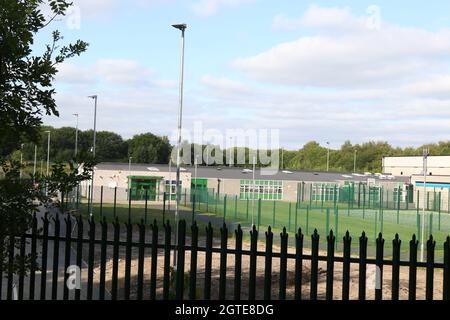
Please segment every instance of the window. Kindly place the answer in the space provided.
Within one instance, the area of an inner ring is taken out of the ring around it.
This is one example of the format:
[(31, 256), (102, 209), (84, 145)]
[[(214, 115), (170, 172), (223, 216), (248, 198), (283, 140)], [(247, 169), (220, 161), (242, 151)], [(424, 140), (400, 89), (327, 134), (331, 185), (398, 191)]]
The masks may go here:
[(336, 184), (324, 183), (315, 183), (312, 187), (312, 200), (315, 201), (331, 201), (338, 200), (339, 198), (339, 189)]
[(283, 200), (283, 190), (282, 181), (264, 180), (255, 180), (254, 185), (253, 184), (253, 180), (241, 180), (240, 191), (240, 197), (242, 201), (247, 199), (251, 200), (255, 199), (268, 200)]

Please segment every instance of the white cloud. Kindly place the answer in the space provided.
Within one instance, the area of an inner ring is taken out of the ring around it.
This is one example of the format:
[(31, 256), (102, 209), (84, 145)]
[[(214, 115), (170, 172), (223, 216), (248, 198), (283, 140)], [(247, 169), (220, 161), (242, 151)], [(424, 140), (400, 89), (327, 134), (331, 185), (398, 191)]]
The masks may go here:
[(128, 88), (156, 87), (171, 89), (177, 87), (177, 81), (168, 79), (160, 79), (148, 68), (134, 60), (126, 59), (99, 59), (92, 65), (84, 66), (80, 66), (70, 63), (64, 63), (58, 67), (59, 71), (56, 77), (57, 83), (68, 85), (79, 85), (81, 84), (90, 85), (95, 84)]
[(199, 0), (194, 2), (191, 7), (194, 13), (201, 16), (211, 16), (216, 14), (223, 7), (236, 7), (242, 4), (250, 3), (255, 0)]
[(234, 61), (233, 65), (250, 77), (262, 81), (281, 84), (320, 87), (336, 87), (392, 85), (398, 85), (404, 82), (418, 79), (425, 74), (450, 70), (447, 57), (450, 53), (450, 30), (431, 32), (423, 30), (396, 26), (391, 24), (383, 23), (380, 30), (368, 28), (366, 16), (353, 16), (348, 8), (326, 8), (312, 7), (298, 20), (287, 20), (278, 15), (274, 21), (275, 26), (286, 28), (302, 25), (312, 27), (317, 31), (315, 35), (301, 37), (294, 41), (279, 44), (266, 51), (251, 57), (239, 58)]

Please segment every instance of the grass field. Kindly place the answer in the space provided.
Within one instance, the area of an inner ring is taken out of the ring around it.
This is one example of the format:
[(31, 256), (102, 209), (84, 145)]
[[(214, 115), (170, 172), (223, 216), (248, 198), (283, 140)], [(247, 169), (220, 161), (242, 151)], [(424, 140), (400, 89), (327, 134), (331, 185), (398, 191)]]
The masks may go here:
[[(239, 224), (244, 228), (244, 240), (249, 240), (248, 230), (252, 227), (252, 220), (260, 231), (259, 239), (264, 240), (264, 233), (270, 225), (275, 235), (275, 244), (279, 234), (285, 227), (290, 235), (290, 245), (294, 245), (294, 234), (300, 227), (305, 237), (305, 246), (310, 242), (310, 236), (316, 228), (321, 238), (321, 249), (325, 249), (327, 230), (332, 230), (336, 237), (336, 251), (341, 253), (344, 234), (348, 230), (352, 238), (352, 252), (357, 254), (359, 249), (359, 238), (364, 230), (368, 239), (368, 254), (372, 257), (375, 253), (375, 239), (381, 231), (385, 240), (384, 253), (386, 257), (390, 257), (392, 252), (392, 241), (397, 233), (402, 241), (401, 251), (403, 259), (408, 259), (409, 243), (413, 234), (420, 235), (420, 219), (422, 213), (415, 210), (369, 209), (353, 208), (340, 204), (334, 208), (326, 209), (327, 204), (322, 208), (310, 207), (305, 203), (296, 207), (296, 203), (265, 201), (254, 201), (240, 200), (234, 198), (226, 203), (222, 201), (210, 201), (196, 204), (195, 208), (197, 225), (199, 226), (199, 234), (203, 236), (209, 219), (213, 221), (215, 237), (219, 236), (219, 229), (224, 218), (228, 226)], [(436, 261), (441, 260), (443, 255), (443, 245), (450, 232), (450, 214), (442, 212), (431, 212), (426, 212), (426, 239), (431, 233), (436, 243)], [(142, 204), (132, 203), (130, 215), (132, 223), (139, 223), (143, 220), (150, 224), (156, 219), (158, 225), (162, 227), (163, 215), (162, 208), (149, 207), (145, 219), (145, 209)], [(190, 224), (192, 217), (192, 203), (188, 202), (181, 207), (183, 211), (180, 218), (188, 221), (187, 235), (191, 235)], [(116, 204), (116, 215), (120, 221), (124, 223), (128, 221), (129, 213), (128, 205)], [(111, 223), (114, 219), (114, 210), (112, 204), (102, 204), (102, 214)], [(173, 227), (175, 222), (173, 210), (169, 212), (166, 210), (164, 220), (169, 220)], [(100, 204), (95, 204), (94, 210), (96, 221), (101, 221)], [(87, 217), (89, 212), (85, 203), (80, 205), (80, 212)], [(233, 236), (235, 232), (230, 228), (229, 235)]]
[[(326, 204), (324, 208), (310, 207), (305, 203), (296, 208), (296, 203), (266, 201), (256, 202), (242, 200), (238, 200), (234, 198), (225, 205), (223, 201), (217, 203), (196, 203), (196, 212), (206, 212), (223, 217), (228, 221), (238, 222), (244, 226), (251, 225), (253, 221), (262, 230), (266, 230), (268, 226), (272, 226), (274, 233), (280, 233), (284, 227), (292, 234), (301, 227), (307, 241), (316, 228), (324, 248), (326, 234), (332, 229), (336, 237), (338, 250), (342, 250), (343, 235), (348, 231), (352, 237), (353, 251), (358, 252), (359, 238), (364, 231), (369, 241), (369, 254), (374, 253), (376, 236), (381, 232), (385, 241), (385, 255), (390, 257), (392, 250), (392, 241), (397, 233), (402, 241), (402, 256), (407, 258), (409, 250), (409, 242), (414, 234), (420, 236), (420, 221), (422, 213), (415, 210), (370, 209), (350, 208), (343, 204), (338, 204), (334, 210), (333, 204)], [(450, 233), (450, 215), (445, 212), (426, 211), (426, 226), (425, 234), (427, 240), (431, 234), (436, 242), (436, 259), (442, 257), (443, 251), (443, 245)], [(327, 210), (326, 205), (332, 206)]]

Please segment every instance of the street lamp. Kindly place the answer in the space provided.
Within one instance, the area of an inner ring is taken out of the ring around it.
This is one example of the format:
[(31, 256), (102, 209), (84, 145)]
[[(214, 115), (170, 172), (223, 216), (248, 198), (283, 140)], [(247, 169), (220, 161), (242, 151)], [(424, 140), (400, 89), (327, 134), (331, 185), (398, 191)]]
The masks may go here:
[[(96, 95), (88, 96), (88, 98), (90, 98), (94, 100), (94, 121), (93, 140), (93, 150), (92, 148), (93, 155), (93, 159), (95, 159), (96, 151), (96, 127), (97, 107), (97, 102), (98, 96)], [(92, 219), (93, 213), (93, 205), (94, 185), (94, 175), (95, 169), (94, 167), (92, 172), (91, 191), (91, 195), (90, 200), (91, 198), (90, 216)]]
[(327, 172), (329, 172), (329, 168), (330, 154), (330, 146), (329, 148), (330, 142), (326, 142), (327, 146)]
[(79, 118), (79, 114), (73, 114), (76, 118), (77, 119), (76, 122), (76, 127), (75, 144), (75, 156), (77, 156), (78, 150), (78, 134)]
[(357, 157), (357, 151), (355, 148), (354, 155), (354, 171), (352, 172), (356, 173), (356, 169)]
[[(184, 61), (185, 34), (187, 26), (186, 24), (175, 24), (171, 26), (181, 31), (181, 43), (180, 72), (179, 95), (179, 103), (178, 126), (178, 131), (177, 152), (177, 156), (176, 183), (176, 199), (175, 222), (177, 230), (175, 234), (175, 243), (177, 243), (178, 229), (179, 210), (180, 194), (180, 175), (181, 141), (182, 119), (183, 101)], [(176, 254), (178, 253), (174, 249), (174, 270), (177, 266)]]

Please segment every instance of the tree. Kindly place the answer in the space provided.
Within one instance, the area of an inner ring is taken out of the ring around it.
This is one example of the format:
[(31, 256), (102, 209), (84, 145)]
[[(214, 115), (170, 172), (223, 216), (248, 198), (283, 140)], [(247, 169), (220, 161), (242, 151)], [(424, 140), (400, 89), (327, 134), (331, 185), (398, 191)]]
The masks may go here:
[[(54, 98), (55, 91), (52, 87), (52, 81), (57, 72), (57, 65), (72, 57), (79, 55), (86, 50), (88, 44), (80, 40), (66, 46), (60, 46), (62, 37), (59, 31), (53, 31), (51, 44), (47, 45), (44, 53), (40, 56), (32, 56), (32, 45), (36, 34), (50, 23), (55, 17), (63, 15), (71, 4), (64, 0), (53, 0), (49, 1), (39, 0), (0, 0), (0, 53), (0, 141), (2, 156), (6, 156), (19, 146), (24, 139), (35, 141), (38, 137), (39, 127), (42, 123), (42, 114), (59, 116)], [(46, 3), (50, 6), (54, 16), (47, 21), (40, 9)]]
[(155, 135), (151, 133), (146, 133), (144, 134), (136, 135), (131, 139), (127, 141), (128, 147), (128, 155), (132, 157), (134, 162), (146, 163), (163, 164), (168, 164), (172, 148), (167, 137), (160, 137)]
[[(64, 0), (0, 0), (0, 68), (0, 163), (5, 176), (0, 185), (1, 200), (0, 221), (0, 264), (4, 264), (5, 252), (11, 251), (10, 243), (17, 247), (17, 243), (14, 243), (15, 236), (24, 232), (30, 227), (31, 215), (38, 210), (33, 200), (48, 201), (34, 187), (30, 180), (22, 180), (18, 178), (19, 164), (11, 159), (10, 155), (19, 148), (22, 143), (30, 141), (38, 144), (42, 115), (58, 116), (57, 106), (54, 98), (55, 92), (52, 86), (52, 82), (57, 72), (57, 66), (67, 59), (79, 55), (87, 49), (88, 44), (80, 40), (65, 46), (61, 46), (62, 37), (59, 31), (53, 31), (50, 43), (45, 49), (41, 56), (33, 56), (32, 47), (36, 34), (51, 23), (57, 16), (63, 16), (72, 3)], [(44, 5), (49, 5), (53, 17), (46, 19), (41, 10)], [(8, 271), (16, 273), (17, 269)]]

